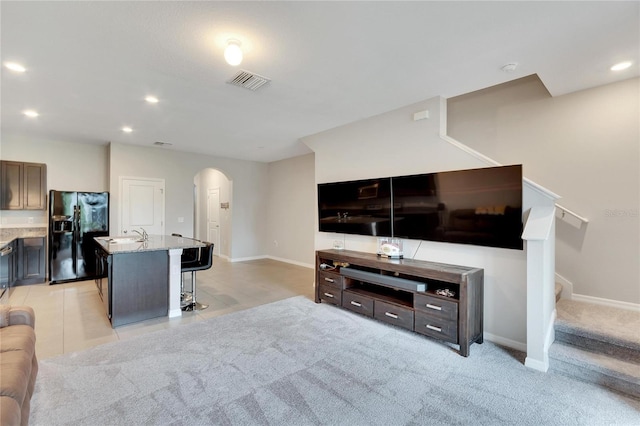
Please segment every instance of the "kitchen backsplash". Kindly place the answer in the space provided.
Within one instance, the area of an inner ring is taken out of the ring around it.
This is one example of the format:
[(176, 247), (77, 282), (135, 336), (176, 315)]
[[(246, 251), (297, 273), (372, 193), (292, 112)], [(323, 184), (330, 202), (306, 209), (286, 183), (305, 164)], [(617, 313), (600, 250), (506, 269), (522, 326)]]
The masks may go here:
[(0, 213), (0, 228), (29, 227), (38, 227), (47, 226), (48, 222), (48, 216), (46, 211), (20, 211), (2, 210)]
[(0, 241), (6, 241), (11, 240), (15, 238), (23, 238), (40, 237), (47, 236), (47, 230), (46, 226), (42, 227), (25, 227), (21, 228), (13, 227), (10, 228), (0, 227)]

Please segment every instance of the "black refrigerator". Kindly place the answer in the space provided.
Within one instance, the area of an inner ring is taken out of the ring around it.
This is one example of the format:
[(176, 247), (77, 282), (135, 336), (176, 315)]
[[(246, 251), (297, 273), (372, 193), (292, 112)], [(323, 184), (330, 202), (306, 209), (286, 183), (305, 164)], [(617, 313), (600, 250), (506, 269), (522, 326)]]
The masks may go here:
[(49, 274), (50, 284), (91, 279), (96, 277), (96, 244), (93, 237), (109, 235), (109, 192), (75, 192), (50, 190), (49, 195)]

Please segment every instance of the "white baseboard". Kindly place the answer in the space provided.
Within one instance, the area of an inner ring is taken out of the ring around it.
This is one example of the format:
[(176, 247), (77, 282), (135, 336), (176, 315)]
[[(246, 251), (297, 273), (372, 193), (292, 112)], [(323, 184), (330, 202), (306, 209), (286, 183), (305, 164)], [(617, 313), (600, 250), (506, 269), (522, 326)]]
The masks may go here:
[(267, 258), (267, 256), (265, 255), (259, 255), (261, 256), (257, 256), (238, 258), (229, 258), (229, 261), (232, 262), (238, 262), (255, 260), (259, 260)]
[(168, 315), (170, 318), (182, 316), (182, 311), (179, 307), (178, 309), (169, 310)]
[(526, 353), (526, 343), (519, 342), (499, 336), (486, 332), (483, 333), (483, 338), (487, 340), (502, 346), (508, 347)]
[(562, 299), (567, 299), (571, 300), (572, 299), (573, 291), (573, 283), (561, 275), (557, 273), (555, 273), (555, 282), (556, 282), (561, 284), (563, 288), (560, 297)]
[(572, 300), (596, 304), (606, 306), (638, 312), (640, 312), (640, 304), (633, 303), (614, 300), (601, 298), (590, 296), (585, 295), (573, 294)]
[(555, 273), (555, 280), (563, 286), (563, 289), (561, 293), (561, 299), (566, 299), (590, 303), (622, 309), (638, 312), (640, 312), (640, 304), (633, 303), (614, 300), (585, 295), (575, 294), (573, 291), (573, 283), (558, 273)]
[(549, 363), (548, 356), (546, 360), (547, 361), (541, 361), (532, 359), (528, 357), (525, 360), (525, 366), (532, 369), (543, 372), (547, 372), (549, 367)]
[(309, 264), (289, 259), (283, 258), (267, 255), (266, 258), (278, 261), (295, 265), (312, 269), (316, 269), (314, 264)]
[(282, 262), (291, 264), (307, 268), (314, 269), (316, 265), (296, 261), (294, 260), (283, 258), (267, 255), (261, 255), (259, 256), (237, 258), (231, 259), (227, 257), (227, 260), (231, 262), (237, 262), (257, 260), (265, 259), (269, 259)]

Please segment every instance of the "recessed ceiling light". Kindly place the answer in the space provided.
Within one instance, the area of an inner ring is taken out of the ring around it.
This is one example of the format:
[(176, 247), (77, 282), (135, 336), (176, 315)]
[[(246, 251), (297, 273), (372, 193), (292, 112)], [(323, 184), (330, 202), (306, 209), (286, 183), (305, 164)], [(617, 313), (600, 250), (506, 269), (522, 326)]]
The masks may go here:
[(18, 63), (10, 62), (5, 62), (4, 64), (6, 68), (12, 71), (20, 73), (24, 73), (27, 69), (25, 67)]
[(39, 115), (39, 113), (37, 111), (33, 110), (24, 110), (23, 113), (26, 116), (32, 118), (38, 117)]
[(153, 96), (146, 96), (145, 99), (146, 102), (151, 103), (158, 103), (159, 101), (157, 97)]
[(134, 130), (132, 128), (128, 126), (123, 126), (121, 130), (126, 133), (130, 133)]
[(620, 71), (629, 68), (632, 64), (632, 62), (630, 61), (624, 61), (626, 62), (621, 62), (612, 66), (610, 69), (613, 71)]

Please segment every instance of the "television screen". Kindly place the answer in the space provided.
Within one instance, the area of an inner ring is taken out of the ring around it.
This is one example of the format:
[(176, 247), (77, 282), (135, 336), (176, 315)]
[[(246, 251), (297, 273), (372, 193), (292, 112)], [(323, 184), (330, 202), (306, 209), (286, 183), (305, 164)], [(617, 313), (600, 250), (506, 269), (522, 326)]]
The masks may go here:
[(376, 236), (383, 236), (390, 237), (392, 232), (391, 225), (391, 201), (390, 178), (380, 178), (354, 181), (318, 184), (318, 199), (319, 231)]
[(393, 237), (467, 244), (516, 249), (522, 249), (522, 165), (516, 165), (396, 177), (392, 177), (393, 199)]

